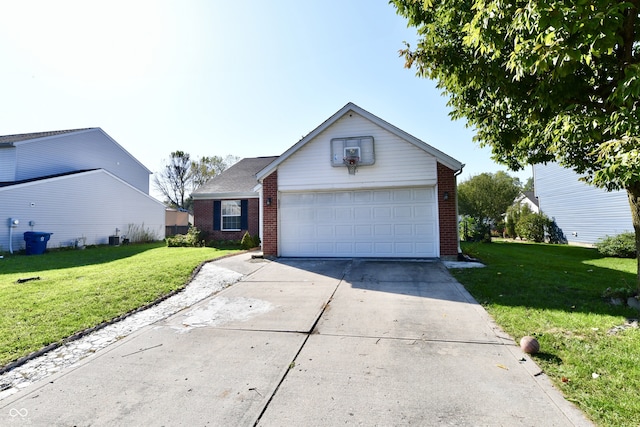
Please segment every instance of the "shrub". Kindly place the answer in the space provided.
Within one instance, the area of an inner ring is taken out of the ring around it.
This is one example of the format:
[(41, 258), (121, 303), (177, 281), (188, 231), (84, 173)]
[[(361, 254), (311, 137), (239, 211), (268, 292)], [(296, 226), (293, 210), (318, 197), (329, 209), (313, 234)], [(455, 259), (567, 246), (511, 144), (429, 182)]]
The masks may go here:
[(603, 256), (625, 258), (636, 258), (636, 247), (635, 234), (631, 232), (627, 232), (612, 237), (607, 235), (604, 239), (600, 239), (595, 245), (599, 253), (603, 255)]
[(487, 242), (491, 242), (491, 233), (490, 226), (470, 217), (466, 216), (462, 218), (459, 224), (461, 240), (467, 241), (480, 242), (480, 241)]
[(518, 221), (519, 221), (521, 214), (521, 204), (515, 204), (508, 208), (506, 213), (505, 230), (507, 236), (513, 239), (517, 238), (516, 227)]
[(180, 234), (169, 237), (165, 239), (168, 247), (199, 247), (204, 246), (204, 241), (200, 237), (200, 231), (195, 227), (190, 227), (187, 234), (185, 235)]
[(261, 244), (261, 240), (258, 234), (255, 234), (253, 237), (254, 248), (255, 247), (259, 247)]
[(545, 230), (548, 226), (549, 220), (545, 215), (538, 213), (533, 213), (522, 216), (516, 225), (516, 232), (521, 238), (539, 243), (545, 241)]
[(247, 250), (252, 248), (255, 247), (254, 240), (251, 236), (247, 230), (243, 236), (243, 237), (240, 243), (243, 249)]

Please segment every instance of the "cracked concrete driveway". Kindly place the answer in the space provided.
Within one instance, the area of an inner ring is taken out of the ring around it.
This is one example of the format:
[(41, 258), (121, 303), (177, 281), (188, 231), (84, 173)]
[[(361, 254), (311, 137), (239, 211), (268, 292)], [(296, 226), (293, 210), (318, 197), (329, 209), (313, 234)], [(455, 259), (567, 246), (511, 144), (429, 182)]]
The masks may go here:
[(246, 275), (241, 281), (214, 296), (135, 333), (58, 374), (28, 388), (0, 403), (0, 423), (7, 425), (218, 425), (222, 426), (436, 425), (572, 426), (590, 424), (578, 410), (563, 399), (529, 358), (493, 323), (486, 313), (439, 262), (415, 261), (281, 259), (256, 263), (247, 254), (215, 262), (220, 266)]

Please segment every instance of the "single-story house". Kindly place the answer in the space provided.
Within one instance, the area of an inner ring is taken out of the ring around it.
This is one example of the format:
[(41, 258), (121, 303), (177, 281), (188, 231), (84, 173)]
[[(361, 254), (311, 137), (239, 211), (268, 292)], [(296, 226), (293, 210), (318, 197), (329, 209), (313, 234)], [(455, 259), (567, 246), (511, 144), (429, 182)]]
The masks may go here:
[(241, 240), (247, 230), (251, 236), (259, 235), (260, 229), (260, 195), (257, 189), (258, 183), (255, 175), (278, 157), (258, 157), (243, 159), (209, 180), (193, 192), (194, 226), (207, 235), (210, 240)]
[(0, 196), (1, 216), (5, 226), (0, 226), (0, 251), (18, 250), (25, 247), (24, 232), (33, 231), (52, 233), (47, 247), (71, 246), (78, 244), (105, 244), (110, 242), (109, 236), (123, 236), (131, 228), (143, 229), (152, 233), (159, 239), (164, 238), (165, 206), (149, 195), (149, 179), (150, 171), (100, 128), (82, 129), (0, 136)]
[(539, 203), (540, 211), (549, 217), (554, 219), (570, 244), (592, 245), (602, 238), (633, 231), (632, 216), (626, 191), (614, 191), (610, 192), (587, 184), (579, 180), (580, 176), (572, 170), (562, 167), (558, 163), (553, 162), (545, 164), (538, 164), (533, 167), (535, 193)]
[[(264, 165), (254, 172), (252, 192), (243, 192), (249, 189), (249, 180), (244, 183), (243, 191), (236, 194), (234, 185), (224, 188), (200, 189), (193, 194), (196, 227), (206, 227), (213, 220), (212, 228), (225, 236), (226, 221), (230, 221), (239, 230), (258, 226), (264, 254), (268, 256), (311, 257), (456, 258), (459, 252), (457, 217), (456, 176), (460, 174), (464, 164), (352, 103), (342, 108), (277, 158), (243, 159), (249, 162), (263, 161)], [(249, 224), (241, 216), (247, 211)], [(216, 215), (218, 203), (222, 214)]]

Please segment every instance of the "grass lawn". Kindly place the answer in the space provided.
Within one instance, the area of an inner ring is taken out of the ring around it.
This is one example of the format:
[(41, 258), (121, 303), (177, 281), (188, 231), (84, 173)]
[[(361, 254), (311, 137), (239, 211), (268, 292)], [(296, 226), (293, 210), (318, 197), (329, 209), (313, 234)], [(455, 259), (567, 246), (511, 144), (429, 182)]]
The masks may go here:
[[(210, 248), (168, 248), (162, 243), (129, 245), (116, 247), (110, 246), (93, 247), (82, 250), (54, 251), (41, 255), (6, 255), (0, 262), (0, 367), (82, 330), (94, 326), (152, 302), (172, 291), (182, 288), (189, 280), (193, 270), (203, 261), (220, 257), (236, 251)], [(34, 278), (40, 279), (18, 283), (19, 279)]]
[(450, 271), (487, 310), (504, 330), (517, 340), (526, 335), (536, 336), (541, 346), (541, 352), (532, 357), (567, 398), (578, 406), (597, 424), (603, 426), (640, 426), (640, 329), (628, 328), (613, 333), (612, 329), (640, 316), (640, 312), (629, 308), (609, 304), (601, 295), (608, 288), (635, 287), (637, 266), (634, 259), (603, 258), (593, 249), (561, 245), (531, 244), (499, 241), (489, 244), (476, 243), (463, 245), (463, 251), (483, 261), (487, 267), (480, 269), (459, 269)]

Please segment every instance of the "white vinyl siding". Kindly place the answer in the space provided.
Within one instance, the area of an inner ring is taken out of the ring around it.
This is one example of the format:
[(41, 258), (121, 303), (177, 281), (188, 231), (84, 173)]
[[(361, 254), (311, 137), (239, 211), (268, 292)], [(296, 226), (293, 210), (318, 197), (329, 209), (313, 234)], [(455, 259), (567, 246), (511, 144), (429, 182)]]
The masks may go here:
[(16, 149), (16, 180), (32, 179), (57, 174), (90, 169), (104, 169), (145, 193), (149, 194), (149, 171), (118, 144), (100, 129), (96, 128), (15, 143)]
[(16, 180), (16, 147), (2, 147), (0, 150), (0, 182), (12, 182)]
[(280, 199), (280, 247), (282, 256), (357, 257), (438, 257), (437, 207), (434, 187), (410, 188), (296, 193), (282, 193)]
[[(437, 163), (435, 157), (357, 114), (353, 113), (340, 118), (331, 126), (319, 134), (311, 141), (302, 147), (278, 167), (278, 186), (281, 191), (293, 191), (388, 187), (424, 186), (435, 185), (437, 181)], [(355, 137), (374, 136), (375, 164), (370, 166), (359, 166), (355, 175), (349, 175), (346, 167), (333, 167), (331, 159), (331, 141), (334, 138)]]
[[(120, 235), (126, 234), (129, 224), (140, 226), (154, 233), (158, 239), (163, 239), (165, 234), (165, 206), (153, 198), (103, 170), (89, 172), (0, 188), (3, 211), (8, 216), (20, 219), (20, 226), (14, 230), (13, 250), (24, 248), (23, 232), (30, 231), (53, 232), (47, 247), (71, 246), (74, 240), (80, 237), (86, 237), (86, 244), (107, 244), (109, 236), (115, 234), (116, 228), (120, 230)], [(8, 229), (0, 229), (0, 248), (8, 251)], [(29, 226), (30, 220), (35, 222), (33, 229)]]
[(589, 185), (579, 180), (579, 175), (569, 169), (564, 168), (556, 163), (550, 163), (546, 165), (534, 165), (535, 191), (539, 201), (540, 210), (549, 217), (554, 218), (570, 243), (592, 244), (607, 235), (611, 236), (628, 231), (633, 231), (631, 213), (626, 191), (619, 191), (609, 192)]

